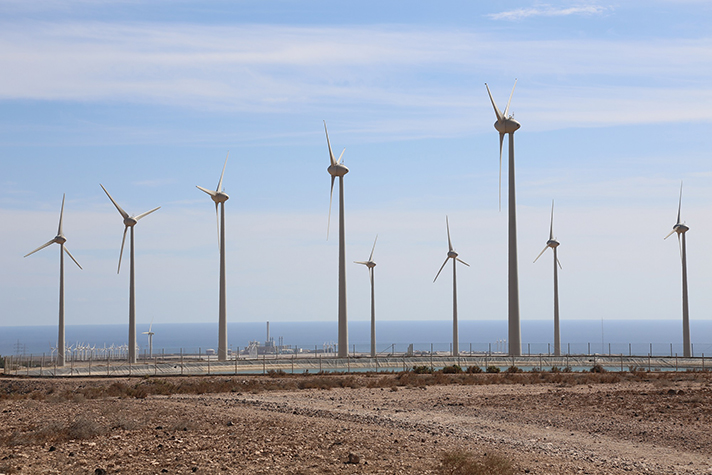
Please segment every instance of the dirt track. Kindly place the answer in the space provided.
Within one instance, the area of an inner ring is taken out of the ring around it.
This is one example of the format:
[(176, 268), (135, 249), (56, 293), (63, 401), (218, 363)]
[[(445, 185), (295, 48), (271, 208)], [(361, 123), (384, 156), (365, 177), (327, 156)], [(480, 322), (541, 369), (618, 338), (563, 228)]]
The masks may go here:
[[(181, 394), (87, 399), (82, 391), (91, 386), (109, 386), (114, 380), (86, 381), (0, 380), (0, 390), (14, 383), (13, 392), (22, 392), (21, 385), (31, 385), (26, 397), (0, 399), (0, 473), (93, 473), (98, 468), (113, 473), (384, 473), (392, 474), (437, 473), (443, 452), (464, 449), (480, 454), (495, 451), (514, 461), (517, 473), (549, 474), (576, 473), (601, 474), (636, 473), (712, 473), (712, 392), (709, 374), (625, 379), (616, 383), (571, 384), (567, 382), (532, 384), (528, 376), (498, 376), (508, 384), (482, 384), (476, 378), (464, 385), (424, 385), (430, 375), (350, 377), (349, 388), (264, 390), (252, 383), (259, 380), (276, 387), (293, 385), (295, 379), (251, 378), (244, 391), (203, 394)], [(347, 464), (350, 453), (360, 456), (359, 464)], [(125, 380), (120, 381), (141, 386), (146, 380)]]

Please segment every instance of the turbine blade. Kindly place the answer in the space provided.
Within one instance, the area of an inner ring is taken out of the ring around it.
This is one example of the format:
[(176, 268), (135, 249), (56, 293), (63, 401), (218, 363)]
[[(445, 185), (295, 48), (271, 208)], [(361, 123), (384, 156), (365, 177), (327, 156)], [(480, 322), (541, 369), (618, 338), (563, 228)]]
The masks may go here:
[(220, 250), (220, 225), (218, 209), (218, 204), (217, 202), (215, 203), (216, 217), (217, 229), (218, 243), (218, 247)]
[(197, 188), (206, 193), (210, 195), (210, 196), (214, 196), (218, 193), (217, 192), (210, 190), (207, 189), (196, 185)]
[(447, 215), (446, 217), (446, 225), (447, 229), (448, 241), (449, 251), (452, 251), (453, 249), (451, 242), (450, 234), (449, 229), (449, 223)]
[(371, 253), (369, 257), (369, 261), (371, 261), (373, 257), (373, 255), (375, 248), (378, 237), (378, 235), (377, 235), (374, 241), (374, 242)]
[(341, 163), (343, 155), (344, 155), (345, 149), (346, 148), (344, 148), (341, 153), (336, 163), (339, 164)]
[(128, 228), (126, 225), (123, 234), (121, 247), (120, 252), (119, 261), (117, 270), (117, 274), (119, 274), (120, 270), (121, 263), (122, 257), (125, 241), (126, 235)]
[(560, 262), (557, 256), (556, 262), (557, 260), (557, 264), (558, 264), (560, 269), (562, 269), (561, 263)]
[(369, 262), (361, 261), (354, 261), (354, 263), (365, 265), (369, 264), (367, 263)]
[(137, 222), (138, 221), (144, 217), (154, 212), (159, 209), (160, 209), (160, 206), (139, 215), (134, 218)]
[(674, 227), (673, 229), (669, 234), (664, 237), (664, 241), (665, 240), (671, 236), (675, 231)]
[(680, 224), (681, 222), (681, 207), (682, 189), (682, 180), (681, 183), (680, 192), (679, 203), (677, 220), (677, 224)]
[(331, 184), (330, 199), (328, 216), (327, 233), (327, 241), (329, 237), (330, 220), (330, 216), (333, 198), (333, 190), (335, 178), (332, 174), (331, 179)]
[(462, 260), (459, 257), (455, 259), (457, 260), (457, 261), (469, 267), (470, 267), (470, 265), (464, 261)]
[(330, 159), (331, 166), (335, 165), (336, 163), (333, 153), (330, 143), (327, 127), (325, 122), (324, 120), (324, 124), (327, 142), (329, 151)]
[(63, 212), (66, 194), (63, 194), (63, 198), (61, 207), (60, 216), (59, 222), (57, 235), (59, 236), (62, 235), (62, 231), (63, 227), (62, 228), (63, 218)]
[(222, 184), (225, 170), (229, 155), (229, 150), (228, 152), (224, 164), (221, 175), (216, 191), (218, 193), (222, 191)]
[(680, 234), (679, 232), (677, 236), (678, 238), (679, 252), (681, 260), (682, 262), (682, 247)]
[(83, 269), (76, 259), (74, 257), (67, 248), (68, 247), (64, 246), (63, 247), (64, 250), (75, 263), (79, 268), (83, 270)]
[(443, 269), (447, 263), (449, 259), (449, 257), (447, 257), (444, 262), (440, 269), (439, 270), (433, 282), (435, 282)]
[(552, 240), (554, 239), (553, 234), (553, 225), (554, 207), (554, 200), (552, 200), (551, 220), (550, 223), (550, 235), (549, 239)]
[(511, 101), (515, 87), (516, 87), (517, 79), (515, 79), (515, 82), (512, 91), (511, 91), (509, 99), (503, 115), (506, 119), (508, 117), (508, 113)]
[(492, 96), (488, 86), (487, 83), (485, 83), (488, 93), (496, 115), (498, 121), (501, 122), (504, 118), (502, 114), (499, 110)]
[(129, 216), (116, 202), (111, 196), (107, 190), (100, 183), (100, 185), (117, 209), (124, 219), (128, 218)]
[(25, 255), (24, 257), (28, 257), (28, 256), (37, 252), (40, 250), (45, 248), (54, 243), (54, 240), (51, 240), (31, 252)]
[(503, 147), (504, 133), (500, 133), (499, 135), (500, 141), (500, 145), (499, 152), (500, 150), (499, 159), (499, 211), (501, 211), (501, 200), (502, 178), (502, 151)]
[(535, 263), (548, 248), (549, 246), (547, 245), (540, 253), (533, 262)]

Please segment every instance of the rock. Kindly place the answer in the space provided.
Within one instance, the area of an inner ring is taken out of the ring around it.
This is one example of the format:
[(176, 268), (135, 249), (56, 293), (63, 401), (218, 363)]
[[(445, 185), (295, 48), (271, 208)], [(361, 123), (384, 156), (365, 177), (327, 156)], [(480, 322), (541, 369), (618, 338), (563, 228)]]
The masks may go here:
[(56, 447), (54, 446), (50, 446), (49, 448), (49, 452), (51, 452), (56, 451)]
[(105, 469), (101, 468), (96, 468), (94, 472), (94, 475), (106, 475), (107, 473), (107, 471)]
[(361, 459), (361, 457), (357, 454), (353, 453), (349, 453), (347, 463), (352, 464), (359, 464)]

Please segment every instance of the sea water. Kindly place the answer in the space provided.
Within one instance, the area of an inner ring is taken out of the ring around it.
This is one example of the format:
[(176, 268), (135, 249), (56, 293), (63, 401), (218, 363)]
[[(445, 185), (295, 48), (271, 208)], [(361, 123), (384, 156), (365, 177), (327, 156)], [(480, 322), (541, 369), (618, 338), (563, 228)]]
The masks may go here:
[[(561, 322), (561, 344), (563, 353), (580, 354), (620, 354), (646, 355), (652, 351), (653, 355), (682, 354), (682, 323), (677, 320), (610, 320), (575, 320)], [(449, 352), (452, 339), (452, 323), (448, 321), (380, 321), (376, 327), (377, 351), (382, 354), (406, 352), (411, 343), (414, 351), (433, 351)], [(216, 348), (218, 331), (216, 323), (153, 323), (153, 353), (195, 353)], [(337, 322), (270, 322), (270, 334), (276, 345), (310, 350), (332, 348), (337, 340)], [(57, 342), (57, 326), (0, 326), (0, 355), (50, 355)], [(460, 352), (476, 351), (507, 352), (507, 321), (492, 321), (464, 320), (459, 322)], [(99, 348), (126, 345), (128, 340), (128, 326), (120, 325), (66, 325), (66, 345), (73, 347), (77, 345)], [(525, 320), (521, 322), (522, 354), (547, 354), (553, 351), (553, 321)], [(266, 342), (266, 322), (233, 322), (228, 324), (228, 342), (232, 350), (243, 349), (252, 341)], [(712, 354), (712, 320), (691, 321), (692, 344), (695, 355)], [(365, 353), (370, 351), (370, 321), (350, 321), (349, 326), (349, 352)], [(147, 324), (137, 324), (137, 342), (142, 355), (148, 348)]]

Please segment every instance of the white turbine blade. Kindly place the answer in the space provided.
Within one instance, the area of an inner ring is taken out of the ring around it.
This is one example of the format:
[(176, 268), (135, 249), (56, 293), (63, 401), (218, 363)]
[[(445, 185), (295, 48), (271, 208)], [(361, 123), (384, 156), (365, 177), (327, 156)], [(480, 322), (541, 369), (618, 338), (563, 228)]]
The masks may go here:
[(369, 263), (365, 261), (354, 261), (354, 263), (365, 265), (366, 265)]
[(681, 207), (682, 189), (682, 181), (681, 183), (680, 192), (679, 203), (677, 220), (677, 224), (680, 224), (681, 222)]
[(215, 203), (216, 217), (217, 228), (218, 242), (218, 248), (220, 248), (220, 225), (218, 208), (218, 204), (217, 202)]
[(549, 246), (547, 245), (540, 253), (533, 262), (535, 263), (548, 248)]
[(210, 196), (214, 196), (218, 193), (217, 192), (210, 190), (207, 189), (196, 185), (197, 188), (206, 193), (210, 195)]
[(555, 239), (553, 237), (553, 225), (554, 207), (554, 200), (552, 200), (551, 220), (550, 223), (550, 235), (549, 239), (551, 240)]
[(160, 206), (139, 215), (134, 218), (137, 222), (138, 221), (144, 217), (154, 212), (159, 209), (160, 209)]
[(327, 241), (329, 237), (330, 220), (330, 216), (333, 198), (333, 190), (335, 178), (332, 174), (331, 179), (331, 188), (330, 195), (329, 210), (328, 214), (327, 233)]
[(503, 147), (504, 133), (500, 133), (499, 135), (500, 139), (499, 158), (499, 211), (501, 211), (501, 200), (502, 178), (502, 151)]
[(470, 267), (470, 265), (464, 261), (462, 260), (458, 257), (454, 259), (458, 260), (457, 261), (469, 267)]
[(54, 243), (54, 240), (51, 240), (31, 252), (25, 255), (24, 257), (28, 257), (30, 255), (35, 253), (40, 250), (45, 248)]
[(561, 263), (560, 262), (558, 258), (558, 257), (556, 258), (557, 264), (558, 264), (560, 269), (562, 269)]
[(229, 150), (228, 152), (224, 164), (221, 175), (216, 191), (218, 193), (222, 191), (222, 184), (225, 170), (229, 155)]
[(682, 251), (681, 236), (679, 232), (677, 236), (678, 238), (679, 251), (681, 260), (682, 262)]
[(150, 323), (148, 333), (151, 333), (153, 318), (152, 319)]
[(121, 247), (120, 252), (119, 261), (117, 270), (117, 274), (121, 273), (120, 272), (120, 269), (122, 257), (125, 241), (126, 235), (128, 228), (126, 225), (123, 234)]
[(448, 241), (449, 251), (452, 251), (453, 249), (451, 242), (450, 234), (449, 229), (449, 223), (447, 215), (446, 217), (446, 225), (447, 229)]
[(487, 83), (485, 83), (491, 102), (495, 111), (496, 116), (498, 121), (501, 122), (504, 118), (502, 114), (496, 105), (496, 104), (492, 96), (488, 86)]
[(344, 155), (345, 149), (346, 148), (344, 148), (341, 153), (336, 163), (339, 164), (341, 163), (343, 155)]
[(675, 231), (674, 227), (673, 229), (669, 234), (665, 236), (664, 240), (665, 240), (671, 236)]
[(324, 124), (326, 136), (329, 152), (331, 166), (336, 165), (336, 163), (330, 143), (327, 127), (325, 122), (324, 120)]
[(64, 246), (63, 247), (64, 250), (75, 263), (79, 268), (83, 270), (83, 269), (76, 259), (74, 257), (67, 248), (68, 247)]
[(104, 188), (102, 184), (100, 184), (100, 185), (117, 209), (124, 219), (128, 218), (129, 216), (116, 202), (111, 196), (108, 191)]
[(449, 259), (449, 257), (447, 257), (444, 262), (440, 269), (439, 270), (433, 282), (435, 282), (443, 269), (447, 263)]
[(377, 235), (374, 241), (374, 242), (371, 253), (369, 257), (369, 261), (371, 261), (373, 257), (373, 255), (375, 248), (378, 237), (378, 235)]
[(57, 235), (60, 236), (62, 235), (63, 212), (66, 194), (63, 194), (63, 198), (61, 207), (60, 216), (59, 222)]
[(517, 79), (515, 79), (515, 82), (512, 91), (511, 91), (509, 99), (503, 115), (506, 119), (508, 117), (508, 113), (511, 101), (515, 87), (516, 87)]

